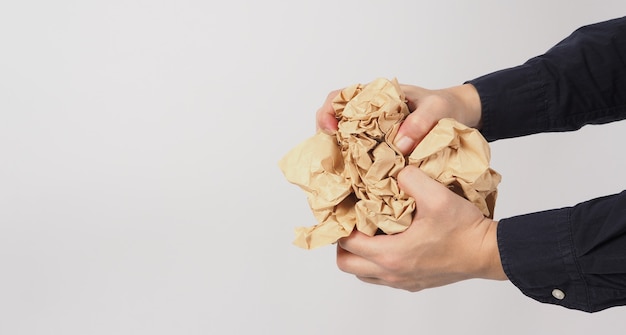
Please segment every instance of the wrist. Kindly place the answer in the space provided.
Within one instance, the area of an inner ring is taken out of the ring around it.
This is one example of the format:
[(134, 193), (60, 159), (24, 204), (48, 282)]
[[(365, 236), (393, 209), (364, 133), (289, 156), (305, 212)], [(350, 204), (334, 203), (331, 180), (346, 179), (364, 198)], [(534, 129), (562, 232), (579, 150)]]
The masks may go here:
[(498, 222), (487, 218), (482, 222), (489, 225), (483, 239), (481, 247), (483, 252), (482, 253), (483, 264), (479, 273), (479, 278), (498, 280), (509, 280), (505, 273), (502, 266), (497, 239), (497, 230)]
[(459, 103), (461, 107), (459, 110), (455, 111), (455, 119), (469, 127), (480, 129), (481, 125), (481, 121), (482, 107), (479, 94), (475, 87), (469, 83), (457, 86), (451, 87), (446, 89)]

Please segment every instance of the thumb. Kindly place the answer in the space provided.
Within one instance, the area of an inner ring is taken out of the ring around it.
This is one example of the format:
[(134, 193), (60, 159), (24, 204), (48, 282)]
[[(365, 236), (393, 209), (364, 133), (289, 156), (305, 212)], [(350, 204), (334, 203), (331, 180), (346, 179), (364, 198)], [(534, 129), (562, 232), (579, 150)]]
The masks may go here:
[(410, 154), (418, 144), (428, 133), (434, 126), (436, 124), (437, 120), (427, 115), (423, 115), (423, 113), (413, 112), (407, 116), (401, 125), (394, 140), (394, 145), (405, 155)]
[(399, 172), (398, 177), (398, 184), (402, 191), (414, 199), (418, 208), (428, 204), (428, 207), (437, 205), (436, 203), (440, 201), (445, 202), (447, 198), (447, 188), (435, 180), (430, 177), (424, 172), (416, 166), (408, 165)]

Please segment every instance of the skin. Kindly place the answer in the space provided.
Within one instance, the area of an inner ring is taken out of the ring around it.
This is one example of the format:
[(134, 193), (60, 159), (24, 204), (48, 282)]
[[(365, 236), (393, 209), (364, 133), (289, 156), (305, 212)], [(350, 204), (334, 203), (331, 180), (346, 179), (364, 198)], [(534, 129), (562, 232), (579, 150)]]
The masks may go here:
[[(508, 280), (501, 265), (496, 236), (498, 222), (484, 217), (474, 205), (425, 175), (419, 168), (407, 166), (398, 175), (398, 186), (408, 195), (415, 199), (416, 209), (412, 223), (406, 231), (393, 235), (379, 235), (371, 237), (355, 230), (350, 236), (340, 239), (337, 244), (337, 266), (343, 271), (354, 275), (362, 281), (415, 292), (473, 278)], [(441, 118), (451, 117), (470, 127), (481, 128), (481, 106), (479, 94), (472, 85), (466, 84), (434, 91), (411, 85), (400, 85), (406, 96), (411, 113), (402, 124), (394, 141), (405, 155), (411, 152), (415, 147)], [(328, 133), (334, 133), (337, 129), (337, 122), (331, 102), (340, 90), (330, 93), (322, 106), (316, 113), (317, 128)]]

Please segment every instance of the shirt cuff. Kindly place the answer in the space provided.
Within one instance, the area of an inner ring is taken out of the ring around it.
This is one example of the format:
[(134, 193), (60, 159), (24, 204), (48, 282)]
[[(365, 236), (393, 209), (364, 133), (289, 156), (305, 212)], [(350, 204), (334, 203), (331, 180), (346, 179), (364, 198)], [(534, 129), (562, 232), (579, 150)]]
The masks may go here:
[(576, 261), (570, 226), (570, 218), (571, 208), (558, 209), (530, 214), (499, 220), (497, 236), (501, 260), (504, 270), (509, 279), (523, 294), (540, 302), (559, 305), (568, 308), (591, 312), (585, 281), (579, 270)]

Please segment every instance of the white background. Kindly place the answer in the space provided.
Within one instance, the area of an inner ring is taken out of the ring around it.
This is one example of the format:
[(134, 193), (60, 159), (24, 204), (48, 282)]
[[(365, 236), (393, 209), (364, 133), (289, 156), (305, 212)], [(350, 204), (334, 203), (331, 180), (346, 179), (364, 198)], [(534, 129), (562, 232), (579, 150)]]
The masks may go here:
[[(302, 191), (285, 181), (276, 163), (287, 151), (314, 133), (314, 115), (329, 91), (382, 76), (430, 88), (452, 86), (474, 77), (518, 64), (545, 51), (581, 25), (626, 15), (626, 1), (603, 1), (393, 1), (69, 1), (1, 1), (0, 12), (0, 334), (564, 334), (623, 333), (624, 308), (590, 314), (542, 304), (523, 296), (511, 283), (474, 280), (416, 293), (365, 284), (335, 268), (334, 247), (305, 251), (291, 245), (294, 227), (315, 224)], [(544, 134), (492, 143), (492, 167), (503, 175), (496, 218), (570, 205), (598, 196), (620, 192), (624, 187), (626, 123), (619, 122), (564, 134)]]

